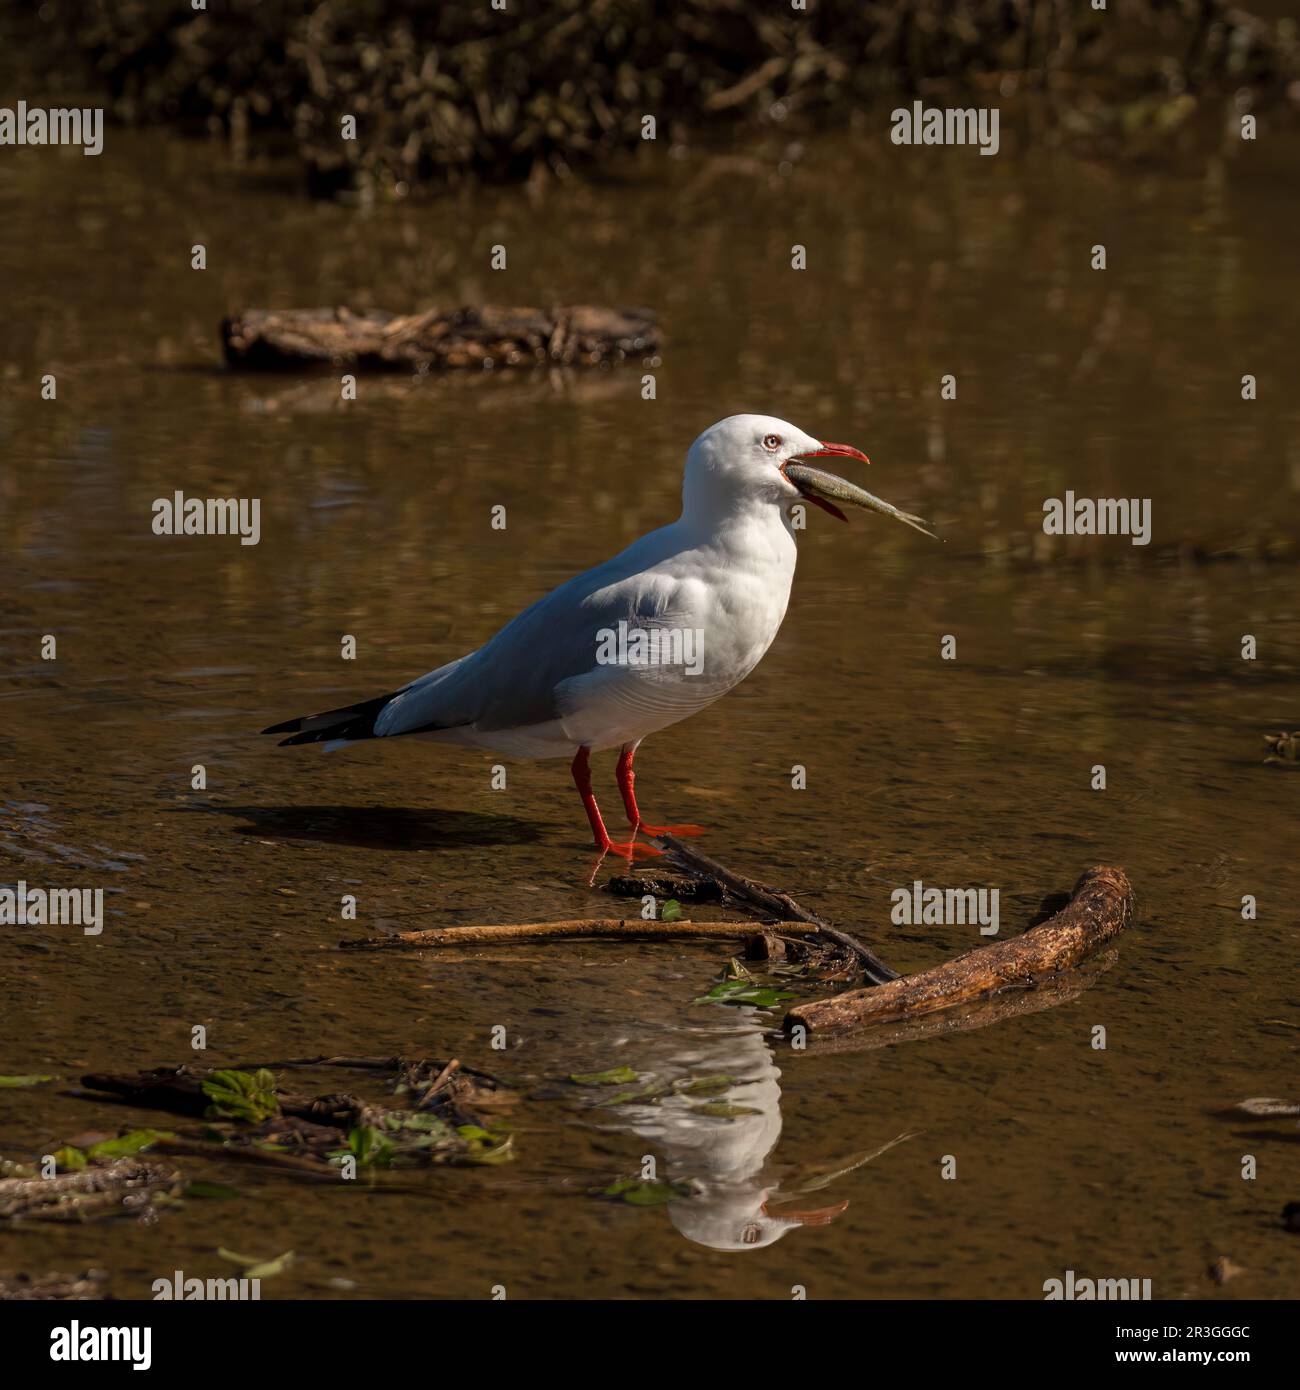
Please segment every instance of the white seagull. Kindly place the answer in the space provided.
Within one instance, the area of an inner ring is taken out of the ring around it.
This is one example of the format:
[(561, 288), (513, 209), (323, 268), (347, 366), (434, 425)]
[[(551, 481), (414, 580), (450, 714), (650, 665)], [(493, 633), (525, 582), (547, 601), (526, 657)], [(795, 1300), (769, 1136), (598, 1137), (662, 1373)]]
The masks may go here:
[[(686, 457), (681, 517), (644, 536), (608, 561), (567, 581), (522, 611), (476, 651), (442, 666), (389, 694), (272, 726), (262, 732), (291, 734), (282, 744), (324, 743), (329, 747), (375, 738), (409, 737), (487, 748), (512, 757), (568, 757), (598, 850), (632, 857), (659, 853), (636, 834), (701, 834), (698, 826), (651, 826), (642, 821), (634, 793), (633, 756), (642, 739), (711, 705), (751, 672), (774, 641), (786, 611), (797, 556), (793, 507), (807, 500), (845, 521), (836, 501), (878, 511), (924, 530), (919, 519), (804, 461), (834, 456), (869, 462), (856, 448), (817, 440), (793, 425), (769, 416), (741, 414), (717, 422), (694, 441)], [(620, 749), (616, 775), (631, 830), (626, 842), (611, 841), (592, 791), (589, 755), (612, 747)]]

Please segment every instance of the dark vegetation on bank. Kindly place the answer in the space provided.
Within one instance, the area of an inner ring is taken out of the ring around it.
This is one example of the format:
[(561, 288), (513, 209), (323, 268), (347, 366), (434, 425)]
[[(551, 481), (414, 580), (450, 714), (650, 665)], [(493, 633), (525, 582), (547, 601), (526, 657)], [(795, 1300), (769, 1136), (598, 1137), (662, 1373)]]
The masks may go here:
[[(1182, 119), (1199, 95), (1233, 95), (1248, 106), (1278, 99), (1300, 72), (1300, 47), (1291, 22), (1260, 19), (1221, 0), (1127, 0), (1104, 11), (1050, 0), (807, 0), (807, 10), (743, 0), (508, 0), (504, 12), (481, 0), (228, 0), (198, 13), (176, 0), (47, 0), (22, 21), (8, 21), (19, 56), (66, 82), (101, 92), (116, 119), (225, 133), (240, 150), (295, 150), (317, 192), (365, 181), (386, 189), (465, 177), (520, 178), (541, 171), (557, 172), (642, 143), (644, 116), (655, 116), (659, 142), (701, 135), (740, 123), (799, 126), (843, 121), (867, 103), (939, 95), (955, 86), (1001, 98), (1037, 92), (1057, 111), (1061, 128)], [(340, 138), (342, 116), (356, 117), (357, 139)]]

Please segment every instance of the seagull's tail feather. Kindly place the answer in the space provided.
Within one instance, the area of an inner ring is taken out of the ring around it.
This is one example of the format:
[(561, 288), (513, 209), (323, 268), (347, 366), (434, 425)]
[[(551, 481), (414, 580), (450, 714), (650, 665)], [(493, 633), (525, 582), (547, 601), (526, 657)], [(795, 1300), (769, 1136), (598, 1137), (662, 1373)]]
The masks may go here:
[(263, 734), (289, 733), (293, 736), (281, 740), (279, 747), (318, 742), (337, 743), (360, 740), (376, 737), (375, 724), (380, 713), (401, 691), (396, 692), (325, 712), (291, 719), (262, 730)]

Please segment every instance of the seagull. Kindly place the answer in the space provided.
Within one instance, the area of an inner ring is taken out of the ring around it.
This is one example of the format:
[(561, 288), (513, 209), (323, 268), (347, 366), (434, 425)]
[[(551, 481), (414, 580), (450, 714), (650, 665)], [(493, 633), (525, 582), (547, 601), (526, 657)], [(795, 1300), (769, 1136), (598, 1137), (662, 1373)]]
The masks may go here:
[[(806, 501), (845, 521), (837, 502), (881, 512), (923, 531), (923, 522), (807, 460), (841, 458), (870, 463), (865, 454), (850, 446), (820, 440), (770, 415), (741, 414), (725, 418), (700, 434), (686, 455), (680, 518), (638, 539), (615, 557), (570, 579), (519, 613), (478, 650), (435, 669), (388, 694), (270, 726), (264, 734), (289, 734), (280, 746), (323, 742), (328, 749), (363, 740), (404, 737), (485, 748), (511, 757), (567, 757), (598, 850), (632, 859), (660, 853), (636, 836), (703, 834), (699, 825), (650, 825), (642, 820), (634, 789), (634, 755), (643, 739), (713, 704), (752, 672), (776, 637), (786, 612), (796, 559), (796, 510)], [(626, 841), (611, 840), (592, 789), (590, 754), (618, 748), (616, 778), (631, 831)]]

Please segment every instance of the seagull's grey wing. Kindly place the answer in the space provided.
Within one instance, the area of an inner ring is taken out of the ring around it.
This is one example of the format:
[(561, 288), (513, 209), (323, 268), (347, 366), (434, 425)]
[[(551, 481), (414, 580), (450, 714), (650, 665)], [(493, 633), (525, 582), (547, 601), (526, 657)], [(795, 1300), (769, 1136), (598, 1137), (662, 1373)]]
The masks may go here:
[(382, 737), (472, 725), (481, 732), (526, 727), (558, 719), (564, 714), (561, 685), (597, 671), (600, 633), (617, 629), (620, 621), (642, 625), (671, 622), (667, 601), (672, 587), (660, 592), (637, 576), (620, 577), (611, 563), (568, 580), (515, 617), (479, 650), (422, 678), (389, 702), (375, 726)]

